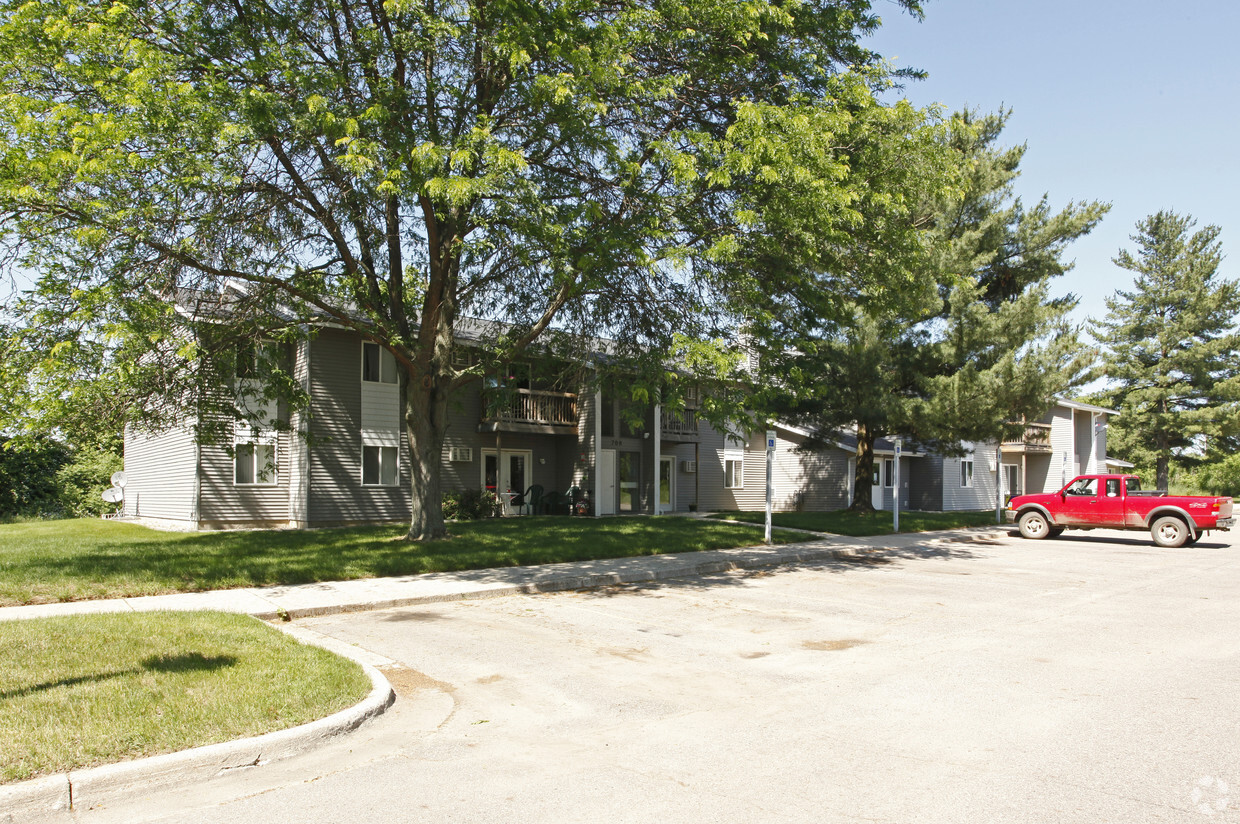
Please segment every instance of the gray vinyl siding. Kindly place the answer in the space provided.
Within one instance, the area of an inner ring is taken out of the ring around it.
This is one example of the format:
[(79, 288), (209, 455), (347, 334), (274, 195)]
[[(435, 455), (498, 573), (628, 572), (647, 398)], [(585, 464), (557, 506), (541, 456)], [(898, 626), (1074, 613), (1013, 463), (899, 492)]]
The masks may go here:
[(695, 461), (695, 443), (668, 443), (663, 446), (665, 456), (673, 457), (675, 462), (673, 470), (674, 488), (673, 504), (676, 511), (689, 511), (691, 506), (696, 505), (697, 501), (697, 494), (698, 472), (685, 472), (682, 467), (685, 461)]
[[(480, 421), (482, 406), (480, 392), (482, 383), (480, 379), (461, 385), (448, 400), (448, 425), (446, 431), (444, 449), (441, 459), (441, 487), (444, 492), (457, 492), (467, 489), (477, 489), (482, 487), (482, 448), (494, 448), (495, 437), (490, 433), (483, 435), (476, 432)], [(472, 461), (450, 461), (449, 456), (453, 447), (470, 447), (473, 451)]]
[(802, 451), (803, 438), (777, 429), (774, 480), (773, 509), (780, 512), (797, 511), (832, 511), (847, 507), (850, 478), (848, 470), (849, 454), (841, 449), (829, 447), (811, 452)]
[(1058, 490), (1076, 475), (1074, 449), (1073, 411), (1065, 407), (1056, 406), (1050, 415), (1052, 452), (1047, 474), (1046, 483), (1052, 490)]
[(941, 511), (943, 507), (945, 479), (942, 456), (928, 455), (923, 458), (910, 462), (910, 491), (909, 502), (912, 509), (926, 511)]
[[(309, 524), (319, 526), (340, 524), (403, 521), (411, 515), (409, 455), (406, 437), (399, 437), (399, 469), (397, 486), (363, 486), (361, 482), (361, 341), (358, 335), (340, 330), (323, 329), (314, 341), (309, 374), (311, 396), (308, 513)], [(392, 409), (393, 420), (399, 422), (399, 407)]]
[(962, 487), (961, 482), (961, 457), (943, 457), (943, 511), (983, 510), (995, 507), (997, 473), (989, 468), (994, 459), (994, 445), (975, 444), (972, 454), (974, 465), (972, 487)]
[(127, 428), (124, 441), (124, 464), (127, 477), (126, 494), (126, 509), (129, 514), (140, 517), (195, 523), (195, 483), (196, 451), (192, 424), (187, 423), (162, 433), (150, 434)]
[(277, 477), (274, 485), (238, 485), (234, 483), (235, 471), (234, 460), (225, 446), (217, 444), (203, 445), (200, 449), (200, 496), (199, 519), (204, 527), (216, 527), (263, 525), (286, 525), (289, 519), (290, 438), (288, 433), (282, 431), (277, 438)]
[[(901, 509), (911, 509), (911, 494), (912, 484), (910, 480), (910, 458), (902, 456), (900, 466)], [(894, 495), (894, 486), (890, 487), (886, 486), (887, 481), (884, 477), (881, 495), (882, 497), (881, 510), (892, 510)], [(875, 455), (875, 462), (882, 462), (886, 460), (894, 460), (894, 456)]]

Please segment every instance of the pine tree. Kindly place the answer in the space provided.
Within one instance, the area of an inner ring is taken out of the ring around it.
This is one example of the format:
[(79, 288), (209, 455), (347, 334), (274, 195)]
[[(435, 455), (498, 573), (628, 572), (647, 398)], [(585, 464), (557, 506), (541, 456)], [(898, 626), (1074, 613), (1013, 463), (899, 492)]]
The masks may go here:
[(1240, 338), (1235, 329), (1240, 305), (1240, 285), (1219, 275), (1222, 256), (1219, 227), (1211, 225), (1192, 233), (1196, 220), (1172, 211), (1161, 211), (1138, 222), (1133, 240), (1138, 246), (1135, 254), (1123, 249), (1113, 261), (1120, 267), (1136, 273), (1133, 288), (1107, 299), (1108, 312), (1098, 339), (1107, 347), (1106, 364), (1112, 400), (1123, 413), (1110, 425), (1111, 446), (1138, 465), (1155, 465), (1157, 488), (1167, 489), (1170, 464), (1203, 439), (1234, 438), (1240, 430), (1240, 371), (1237, 366)]

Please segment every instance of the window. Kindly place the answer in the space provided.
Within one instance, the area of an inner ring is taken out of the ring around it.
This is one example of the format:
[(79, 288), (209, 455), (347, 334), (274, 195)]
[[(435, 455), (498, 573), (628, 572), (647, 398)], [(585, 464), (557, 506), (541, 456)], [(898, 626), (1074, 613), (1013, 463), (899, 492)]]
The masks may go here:
[(734, 489), (743, 488), (743, 458), (726, 458), (724, 464), (724, 484), (725, 488)]
[(239, 485), (273, 485), (277, 483), (276, 443), (243, 443), (234, 446), (234, 484)]
[(1116, 478), (1106, 479), (1106, 497), (1118, 497), (1120, 493), (1120, 479)]
[(894, 465), (894, 459), (884, 459), (883, 464), (884, 472), (885, 472), (883, 486), (890, 489), (893, 485)]
[(961, 487), (965, 488), (969, 488), (973, 487), (974, 461), (972, 457), (961, 459)]
[(399, 449), (395, 446), (380, 446), (364, 445), (362, 452), (362, 485), (367, 486), (396, 486), (398, 482), (398, 461)]
[(363, 342), (362, 381), (390, 384), (397, 384), (397, 375), (395, 358), (389, 351), (372, 342)]
[(1065, 494), (1077, 496), (1097, 496), (1097, 478), (1082, 478), (1067, 489)]

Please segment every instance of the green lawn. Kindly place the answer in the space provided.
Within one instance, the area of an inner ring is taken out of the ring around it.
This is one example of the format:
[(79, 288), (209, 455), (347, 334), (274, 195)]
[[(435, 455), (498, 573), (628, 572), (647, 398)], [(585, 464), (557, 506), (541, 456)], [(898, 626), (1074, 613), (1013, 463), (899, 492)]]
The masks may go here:
[(359, 665), (316, 647), (304, 645), (248, 616), (196, 612), (192, 613), (135, 613), (0, 622), (0, 783), (189, 748), (283, 729), (330, 715), (365, 698), (371, 685)]
[[(892, 533), (892, 514), (888, 512), (877, 512), (864, 515), (845, 510), (830, 512), (773, 513), (772, 520), (773, 526), (824, 532), (849, 536), (872, 536)], [(972, 526), (996, 525), (994, 510), (987, 511), (937, 512), (901, 511), (900, 516), (900, 532), (920, 532)], [(723, 519), (753, 523), (764, 523), (765, 514), (760, 512), (724, 512), (715, 516)]]
[[(449, 540), (419, 545), (402, 542), (403, 528), (393, 526), (305, 531), (258, 531), (198, 533), (163, 533), (135, 525), (91, 519), (0, 524), (0, 606), (376, 577), (707, 550), (762, 543), (761, 531), (748, 526), (674, 517), (587, 519), (545, 517), (503, 519), (453, 524)], [(800, 541), (804, 536), (786, 532), (775, 536), (776, 542)]]

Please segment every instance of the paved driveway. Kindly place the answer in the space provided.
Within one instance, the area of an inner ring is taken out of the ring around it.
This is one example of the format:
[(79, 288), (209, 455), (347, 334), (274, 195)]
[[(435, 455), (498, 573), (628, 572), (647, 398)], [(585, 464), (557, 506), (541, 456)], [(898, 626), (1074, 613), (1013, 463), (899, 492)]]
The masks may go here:
[(359, 645), (397, 663), (388, 672), (402, 697), (389, 715), (315, 754), (80, 816), (81, 821), (500, 822), (1067, 822), (1240, 821), (1240, 540), (1224, 537), (1179, 550), (1157, 550), (1143, 533), (1100, 532), (1038, 543), (1019, 539), (905, 551), (878, 559), (719, 575), (647, 586), (464, 602), (300, 621), (307, 628)]

